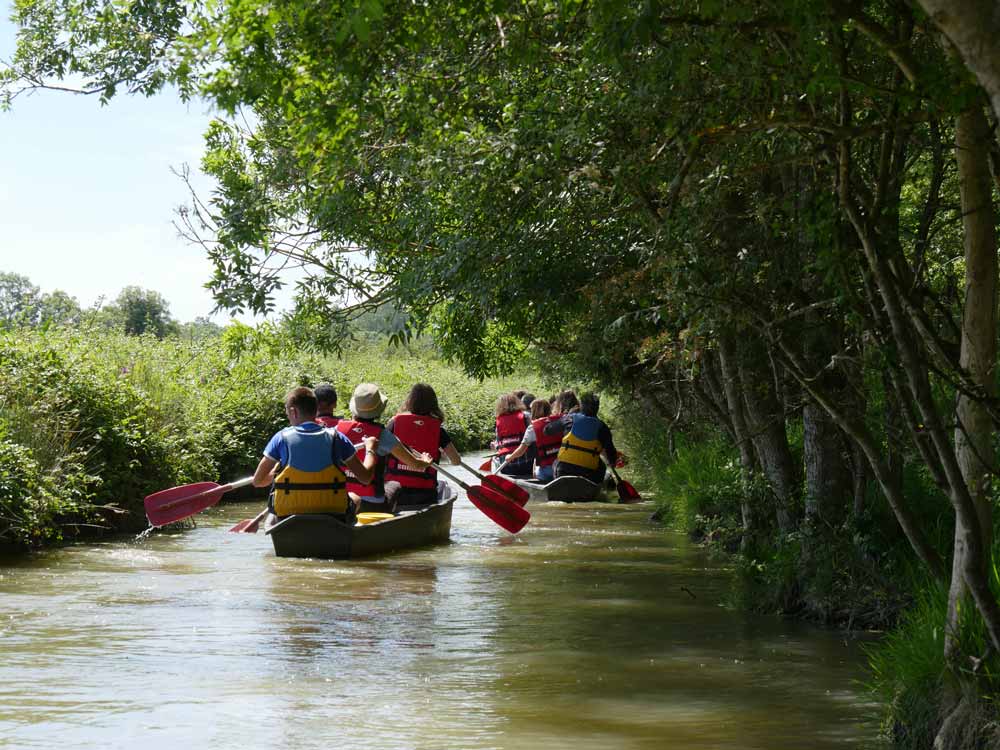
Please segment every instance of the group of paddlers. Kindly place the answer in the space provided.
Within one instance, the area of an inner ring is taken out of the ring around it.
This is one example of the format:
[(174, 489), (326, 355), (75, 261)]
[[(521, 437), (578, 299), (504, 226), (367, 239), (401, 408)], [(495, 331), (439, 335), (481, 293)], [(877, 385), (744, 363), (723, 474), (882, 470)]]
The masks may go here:
[[(350, 416), (336, 416), (337, 392), (330, 384), (292, 389), (285, 397), (285, 411), (290, 426), (277, 432), (269, 441), (252, 480), (256, 487), (272, 486), (268, 507), (275, 518), (302, 513), (332, 513), (351, 518), (359, 512), (388, 512), (425, 507), (438, 501), (438, 482), (433, 465), (443, 454), (456, 466), (462, 460), (443, 424), (445, 419), (432, 386), (422, 383), (414, 384), (398, 412), (385, 424), (379, 422), (389, 400), (376, 384), (362, 383), (356, 387), (348, 405)], [(609, 428), (597, 417), (599, 399), (592, 393), (578, 397), (567, 389), (549, 399), (536, 399), (522, 391), (501, 395), (496, 404), (494, 472), (546, 481), (565, 475), (583, 476), (599, 483), (605, 472), (602, 456), (613, 464), (618, 459)]]
[(578, 398), (573, 390), (564, 390), (548, 399), (538, 398), (521, 390), (502, 395), (496, 403), (496, 454), (492, 467), (495, 472), (547, 482), (562, 476), (582, 476), (600, 485), (605, 476), (605, 460), (614, 466), (618, 458), (610, 429), (597, 416), (600, 404), (598, 397), (592, 393), (584, 393)]

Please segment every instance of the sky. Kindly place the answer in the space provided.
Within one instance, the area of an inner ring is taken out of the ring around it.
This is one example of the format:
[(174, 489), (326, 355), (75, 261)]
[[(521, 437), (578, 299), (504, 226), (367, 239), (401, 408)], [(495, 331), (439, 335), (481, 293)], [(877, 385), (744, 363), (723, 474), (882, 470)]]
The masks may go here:
[[(112, 301), (124, 286), (135, 285), (160, 292), (170, 303), (171, 314), (182, 322), (208, 315), (215, 305), (204, 285), (213, 272), (203, 249), (180, 238), (173, 224), (175, 208), (188, 200), (186, 184), (170, 170), (189, 164), (198, 193), (207, 195), (213, 183), (198, 171), (204, 131), (210, 120), (209, 107), (202, 102), (183, 103), (172, 91), (150, 98), (119, 96), (103, 107), (95, 97), (45, 91), (15, 98), (12, 111), (0, 114), (0, 270), (25, 275), (45, 293), (60, 288), (88, 307), (103, 297)], [(15, 30), (8, 0), (4, 0), (0, 20), (0, 62), (9, 59), (15, 44)], [(222, 324), (231, 316), (222, 312), (212, 318)]]

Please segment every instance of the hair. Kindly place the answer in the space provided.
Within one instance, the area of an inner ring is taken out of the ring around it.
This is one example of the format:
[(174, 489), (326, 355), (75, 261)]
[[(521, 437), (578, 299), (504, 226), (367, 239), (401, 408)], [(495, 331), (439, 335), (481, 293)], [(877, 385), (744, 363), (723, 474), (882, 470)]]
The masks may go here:
[(286, 408), (294, 407), (298, 412), (301, 417), (310, 418), (316, 415), (318, 405), (316, 397), (312, 389), (304, 386), (300, 386), (291, 390), (286, 394), (284, 402)]
[(530, 413), (533, 420), (548, 416), (551, 414), (551, 407), (549, 402), (545, 399), (534, 399), (531, 404), (531, 408)]
[(525, 393), (522, 397), (522, 401), (524, 405), (525, 409), (530, 409), (531, 406), (536, 397), (530, 393)]
[(496, 402), (495, 413), (497, 417), (511, 413), (524, 412), (524, 405), (520, 398), (514, 393), (508, 393), (500, 396)]
[(412, 387), (400, 409), (400, 412), (408, 412), (415, 415), (432, 416), (444, 422), (444, 415), (439, 405), (437, 397), (433, 387), (425, 383), (416, 383)]
[(563, 390), (556, 398), (556, 404), (553, 410), (555, 414), (566, 414), (579, 410), (579, 403), (576, 394), (573, 390)]
[(591, 417), (596, 417), (600, 406), (600, 401), (598, 396), (590, 391), (581, 395), (580, 400), (580, 411), (585, 415)]
[(323, 405), (329, 405), (332, 409), (337, 406), (338, 399), (336, 390), (330, 383), (322, 383), (315, 387), (314, 392), (317, 402)]
[(512, 392), (515, 397), (519, 399), (519, 400), (523, 398), (527, 391), (520, 389), (519, 389)]

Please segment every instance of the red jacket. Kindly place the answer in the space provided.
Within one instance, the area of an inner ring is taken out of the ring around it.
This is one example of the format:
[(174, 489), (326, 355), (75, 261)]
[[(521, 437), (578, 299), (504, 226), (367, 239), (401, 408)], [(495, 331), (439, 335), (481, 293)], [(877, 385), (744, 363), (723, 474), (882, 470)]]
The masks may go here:
[[(371, 436), (378, 438), (385, 427), (376, 423), (365, 421), (342, 419), (336, 425), (337, 431), (345, 435), (356, 445), (363, 442), (365, 438)], [(344, 471), (347, 477), (347, 490), (363, 497), (381, 496), (383, 492), (382, 483), (375, 479), (369, 484), (361, 484), (353, 473), (344, 466)], [(356, 454), (359, 460), (364, 461), (366, 454), (366, 450), (363, 446), (356, 449)]]
[[(418, 453), (425, 452), (430, 454), (436, 463), (440, 454), (441, 421), (431, 416), (408, 414), (400, 414), (393, 418), (393, 432), (400, 441), (414, 452)], [(421, 489), (437, 488), (437, 477), (434, 468), (420, 469), (404, 464), (390, 454), (387, 458), (385, 481), (398, 481), (402, 486)]]
[(544, 427), (551, 422), (559, 419), (559, 416), (547, 416), (532, 421), (536, 442), (536, 456), (535, 463), (540, 467), (550, 466), (554, 463), (559, 452), (563, 438), (562, 434), (548, 435), (544, 434)]

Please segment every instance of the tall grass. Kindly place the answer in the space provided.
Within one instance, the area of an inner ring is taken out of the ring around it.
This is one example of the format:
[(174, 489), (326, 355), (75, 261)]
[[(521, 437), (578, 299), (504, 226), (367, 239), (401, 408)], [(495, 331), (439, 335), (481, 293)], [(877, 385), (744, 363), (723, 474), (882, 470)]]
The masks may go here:
[(359, 340), (337, 358), (294, 351), (283, 343), (236, 325), (220, 339), (193, 342), (132, 336), (90, 328), (19, 332), (0, 335), (0, 444), (7, 457), (0, 493), (0, 545), (29, 545), (57, 539), (68, 524), (95, 523), (128, 530), (144, 526), (141, 498), (152, 491), (183, 482), (236, 478), (252, 471), (268, 438), (285, 423), (281, 399), (288, 388), (328, 381), (337, 387), (342, 414), (356, 383), (377, 381), (389, 397), (388, 419), (417, 380), (434, 385), (446, 416), (446, 425), (460, 451), (481, 447), (491, 440), (495, 397), (516, 387), (540, 388), (538, 380), (527, 375), (476, 382), (445, 362), (427, 345), (395, 350), (381, 341)]
[[(906, 750), (931, 747), (946, 713), (960, 696), (966, 701), (966, 713), (945, 745), (956, 749), (994, 747), (1000, 745), (1000, 713), (994, 697), (1000, 693), (1000, 656), (991, 649), (989, 637), (984, 624), (970, 601), (960, 608), (956, 636), (958, 658), (949, 665), (944, 654), (945, 628), (948, 606), (948, 589), (924, 574), (911, 572), (910, 588), (914, 591), (913, 604), (902, 616), (897, 626), (867, 652), (872, 674), (868, 687), (884, 707), (883, 731), (896, 747)], [(994, 565), (990, 582), (995, 596), (1000, 595), (1000, 578)], [(994, 544), (993, 559), (1000, 555), (1000, 544)]]

